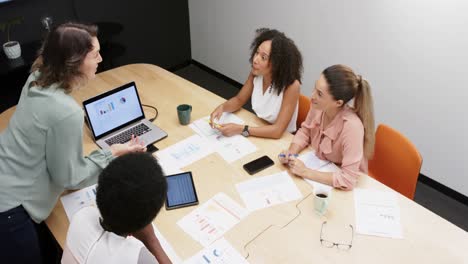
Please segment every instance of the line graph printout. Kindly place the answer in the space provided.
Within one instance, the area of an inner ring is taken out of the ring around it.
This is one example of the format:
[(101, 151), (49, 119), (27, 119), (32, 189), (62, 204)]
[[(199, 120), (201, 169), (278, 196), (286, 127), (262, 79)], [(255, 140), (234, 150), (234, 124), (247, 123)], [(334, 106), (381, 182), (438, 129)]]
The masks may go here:
[(185, 167), (186, 166), (205, 157), (214, 152), (213, 148), (210, 143), (203, 138), (198, 135), (194, 135), (179, 142), (156, 153), (156, 157), (157, 156), (161, 163), (166, 162), (170, 164), (177, 164), (179, 168)]
[(250, 211), (252, 211), (295, 200), (299, 199), (303, 196), (290, 177), (284, 170), (283, 172), (282, 172), (266, 176), (245, 181), (236, 185), (236, 188), (245, 204)]
[[(235, 161), (244, 156), (256, 151), (256, 146), (246, 138), (240, 135), (236, 135), (229, 137), (223, 136), (219, 130), (211, 128), (209, 123), (210, 117), (206, 116), (193, 122), (190, 126), (197, 134), (204, 138), (212, 144), (216, 151), (226, 162), (230, 163)], [(242, 124), (245, 122), (235, 115), (231, 113), (224, 113), (218, 124), (231, 123)]]
[(81, 209), (88, 206), (96, 206), (96, 190), (97, 184), (93, 184), (95, 185), (90, 186), (69, 194), (65, 195), (60, 198), (66, 214), (69, 220), (71, 221), (73, 215)]
[(239, 252), (235, 250), (229, 242), (225, 239), (221, 238), (209, 246), (203, 249), (193, 256), (184, 262), (184, 264), (249, 264), (246, 260)]
[(233, 200), (224, 193), (219, 193), (177, 222), (177, 224), (196, 241), (197, 241), (205, 247), (209, 245), (219, 238), (230, 229), (242, 220), (246, 216), (248, 215), (248, 211)]

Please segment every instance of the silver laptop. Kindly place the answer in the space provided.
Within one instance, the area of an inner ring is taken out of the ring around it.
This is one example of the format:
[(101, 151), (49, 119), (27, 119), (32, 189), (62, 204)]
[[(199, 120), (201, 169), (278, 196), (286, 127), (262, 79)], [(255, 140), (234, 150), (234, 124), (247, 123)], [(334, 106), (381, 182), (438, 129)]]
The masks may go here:
[(128, 142), (131, 138), (132, 134), (139, 137), (147, 145), (148, 145), (167, 137), (167, 133), (146, 119), (142, 107), (136, 86), (134, 82), (131, 82), (122, 86), (84, 101), (83, 104), (87, 120), (95, 141), (97, 145), (103, 149), (108, 149), (112, 144)]

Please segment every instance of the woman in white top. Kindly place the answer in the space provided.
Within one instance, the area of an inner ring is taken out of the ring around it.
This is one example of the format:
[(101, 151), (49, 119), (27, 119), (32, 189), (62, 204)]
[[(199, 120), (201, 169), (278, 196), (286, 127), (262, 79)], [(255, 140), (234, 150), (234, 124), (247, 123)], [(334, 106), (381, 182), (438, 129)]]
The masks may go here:
[(167, 191), (167, 184), (165, 176), (158, 162), (150, 153), (129, 153), (113, 160), (100, 174), (96, 194), (96, 201), (97, 207), (86, 207), (81, 209), (72, 216), (62, 257), (61, 264), (98, 264), (102, 263), (125, 264), (170, 264), (171, 261), (165, 252), (156, 236), (152, 223), (164, 204)]
[[(279, 138), (283, 135), (284, 131), (292, 132), (296, 131), (296, 124), (298, 109), (298, 101), (303, 67), (302, 66), (302, 55), (292, 40), (287, 37), (283, 33), (273, 29), (262, 28), (256, 31), (256, 36), (251, 45), (251, 55), (249, 60), (251, 64), (252, 68), (248, 78), (237, 95), (217, 107), (211, 114), (211, 123), (213, 128), (217, 128), (226, 136), (230, 136), (238, 134), (269, 138)], [(233, 112), (238, 110), (246, 103), (249, 98), (251, 98), (252, 107), (257, 116), (270, 123), (264, 126), (255, 127), (230, 123), (224, 124), (217, 123), (223, 112)]]

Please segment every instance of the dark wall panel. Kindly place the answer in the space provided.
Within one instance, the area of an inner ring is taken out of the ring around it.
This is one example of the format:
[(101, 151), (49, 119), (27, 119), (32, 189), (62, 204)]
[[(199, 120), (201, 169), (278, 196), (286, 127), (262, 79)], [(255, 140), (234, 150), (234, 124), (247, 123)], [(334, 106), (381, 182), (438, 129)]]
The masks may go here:
[[(110, 22), (122, 24), (122, 31), (110, 38), (109, 42), (115, 44), (112, 56), (112, 67), (133, 63), (143, 62), (155, 64), (165, 68), (170, 68), (184, 63), (191, 60), (188, 0), (156, 1), (104, 0), (14, 0), (9, 3), (0, 5), (0, 22), (21, 15), (24, 19), (22, 24), (13, 26), (11, 33), (13, 39), (25, 43), (41, 39), (45, 32), (39, 20), (46, 15), (51, 16), (56, 24), (68, 21), (78, 21), (91, 23), (102, 22)], [(0, 38), (1, 43), (6, 41), (3, 33)]]
[[(104, 59), (98, 70), (100, 71), (132, 63), (148, 63), (157, 65), (167, 69), (176, 68), (187, 63), (191, 60), (188, 0), (155, 1), (127, 0), (12, 0), (11, 2), (0, 4), (0, 23), (19, 16), (23, 17), (23, 22), (18, 25), (14, 25), (11, 30), (11, 39), (19, 41), (22, 47), (22, 58), (13, 61), (6, 58), (1, 47), (0, 50), (0, 108), (0, 112), (16, 104), (19, 98), (20, 91), (29, 73), (28, 72), (40, 42), (46, 33), (40, 19), (45, 16), (49, 16), (53, 18), (54, 25), (69, 21), (76, 21), (101, 25), (99, 39), (101, 43), (101, 53)], [(0, 45), (6, 41), (6, 35), (0, 31)], [(120, 29), (112, 34), (112, 29)]]

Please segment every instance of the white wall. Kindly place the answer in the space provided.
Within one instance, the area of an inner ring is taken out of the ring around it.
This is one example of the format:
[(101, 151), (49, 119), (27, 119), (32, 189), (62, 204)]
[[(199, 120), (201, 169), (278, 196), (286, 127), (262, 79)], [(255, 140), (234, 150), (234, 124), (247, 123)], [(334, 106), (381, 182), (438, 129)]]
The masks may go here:
[(402, 132), (417, 146), (423, 157), (422, 173), (459, 192), (468, 195), (468, 131), (467, 127), (468, 119), (465, 115), (468, 95), (468, 0), (412, 0), (357, 0), (353, 1), (339, 0), (316, 1), (308, 0), (271, 1), (261, 0), (254, 1), (240, 0), (189, 0), (192, 58), (241, 83), (245, 81), (250, 69), (248, 64), (249, 46), (257, 27), (271, 27), (283, 31), (296, 42), (304, 57), (304, 74), (302, 90), (303, 94), (311, 94), (315, 79), (325, 67), (338, 63), (347, 64), (370, 81), (373, 91), (377, 123), (386, 123)]

